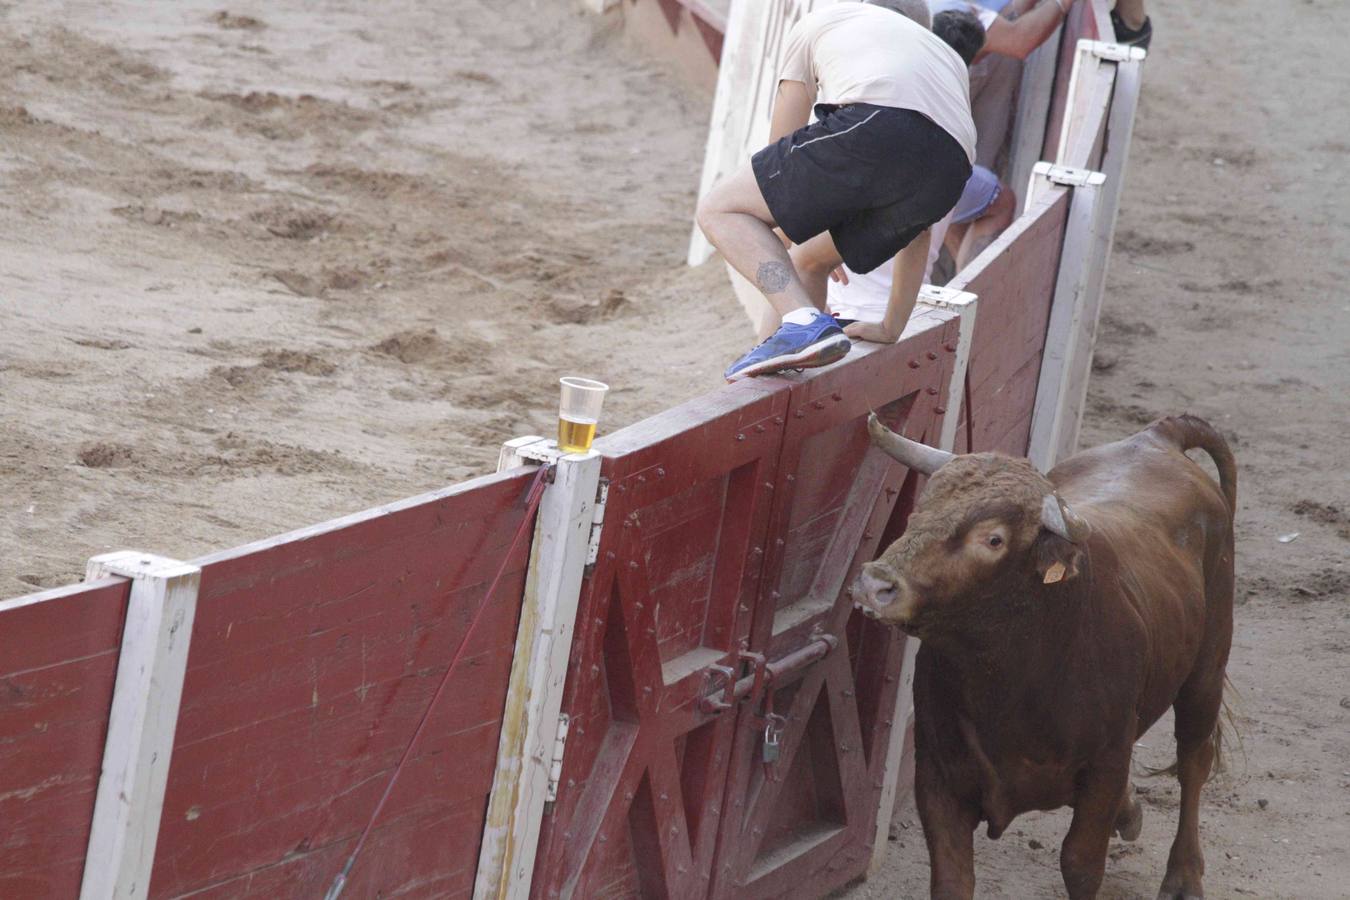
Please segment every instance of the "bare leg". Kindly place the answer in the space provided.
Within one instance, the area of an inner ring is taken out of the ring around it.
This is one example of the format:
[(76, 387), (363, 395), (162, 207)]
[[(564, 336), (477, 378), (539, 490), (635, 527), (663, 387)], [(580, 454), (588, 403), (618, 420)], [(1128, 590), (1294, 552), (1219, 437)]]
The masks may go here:
[(1124, 787), (1129, 783), (1129, 744), (1120, 758), (1088, 772), (1074, 800), (1074, 812), (1070, 828), (1061, 847), (1060, 868), (1070, 900), (1089, 900), (1097, 895), (1103, 877), (1110, 836), (1113, 830)]
[(829, 273), (841, 264), (842, 259), (829, 232), (824, 232), (800, 245), (794, 246), (789, 252), (790, 259), (814, 306), (821, 311), (825, 311)]
[(1140, 29), (1146, 17), (1145, 0), (1117, 0), (1114, 9), (1126, 26), (1133, 30)]
[(1010, 189), (1004, 186), (995, 200), (981, 216), (969, 224), (962, 234), (958, 250), (954, 255), (955, 264), (958, 271), (963, 268), (986, 248), (1012, 223), (1016, 213), (1016, 197)]
[(813, 304), (810, 295), (800, 280), (782, 243), (772, 230), (776, 225), (759, 189), (751, 167), (748, 163), (712, 189), (700, 204), (697, 213), (697, 221), (709, 241), (719, 250), (726, 261), (759, 289), (780, 316), (799, 308), (811, 308)]

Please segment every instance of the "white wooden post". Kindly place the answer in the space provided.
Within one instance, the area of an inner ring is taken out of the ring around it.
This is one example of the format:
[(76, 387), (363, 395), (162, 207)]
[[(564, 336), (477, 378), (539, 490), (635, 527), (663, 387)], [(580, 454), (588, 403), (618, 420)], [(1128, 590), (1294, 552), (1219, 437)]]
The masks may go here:
[(546, 487), (538, 513), (498, 751), (496, 773), (487, 811), (473, 897), (477, 900), (489, 898), (528, 898), (542, 820), (549, 791), (556, 744), (562, 736), (560, 709), (582, 581), (595, 514), (601, 458), (597, 452), (561, 455), (553, 442), (533, 437), (509, 442), (501, 457), (506, 467), (529, 460), (556, 463), (553, 482)]
[[(1027, 57), (1024, 64), (1010, 146), (1007, 183), (1015, 187), (1027, 183), (1034, 165), (1042, 158), (1063, 28), (1057, 27), (1052, 35)], [(1018, 216), (1028, 207), (1028, 197), (1019, 196), (1017, 210)]]
[[(1094, 244), (1089, 259), (1087, 306), (1091, 313), (1090, 329), (1083, 352), (1085, 359), (1090, 363), (1097, 335), (1097, 325), (1104, 299), (1104, 290), (1127, 163), (1135, 115), (1140, 91), (1145, 50), (1115, 45), (1100, 45), (1098, 50), (1110, 54), (1116, 65), (1115, 83), (1107, 123), (1107, 131), (1101, 166), (1105, 181), (1098, 198), (1098, 210)], [(1077, 387), (1078, 396), (1070, 406), (1073, 414), (1063, 431), (1060, 447), (1063, 454), (1074, 453), (1080, 432), (1082, 408), (1086, 398), (1087, 378)]]
[(1104, 174), (1039, 163), (1033, 174), (1047, 183), (1068, 186), (1072, 192), (1033, 411), (1028, 456), (1032, 463), (1045, 472), (1054, 466), (1060, 458), (1071, 453), (1090, 370), (1091, 351), (1099, 311), (1090, 293), (1091, 261), (1097, 242), (1101, 189), (1106, 179)]
[[(1111, 82), (1111, 91), (1104, 99), (1108, 104), (1099, 188), (1073, 186), (1075, 208), (1086, 190), (1092, 192), (1096, 210), (1092, 217), (1090, 242), (1071, 251), (1075, 214), (1071, 208), (1052, 318), (1047, 336), (1046, 355), (1052, 370), (1043, 367), (1034, 414), (1029, 456), (1036, 465), (1047, 469), (1077, 448), (1107, 271), (1139, 93), (1145, 52), (1137, 48), (1092, 41), (1079, 41), (1069, 111), (1081, 109), (1086, 120), (1096, 121), (1102, 97), (1087, 97), (1101, 92), (1083, 87), (1091, 80)], [(1058, 165), (1032, 175), (1029, 197), (1057, 183), (1073, 183), (1074, 169)], [(1071, 117), (1066, 114), (1060, 149), (1061, 158), (1070, 153), (1081, 155), (1096, 137), (1071, 131)], [(1060, 306), (1061, 290), (1069, 290), (1078, 298)], [(1065, 352), (1063, 360), (1051, 359), (1051, 353)], [(1071, 136), (1080, 147), (1075, 151), (1069, 148)], [(1055, 310), (1065, 317), (1056, 327)]]
[(975, 293), (930, 285), (922, 285), (917, 300), (918, 304), (955, 311), (959, 317), (959, 326), (956, 356), (949, 388), (943, 423), (938, 445), (940, 449), (953, 450), (959, 424), (966, 370), (969, 362), (978, 310), (978, 298)]
[(81, 900), (144, 898), (148, 893), (196, 607), (200, 570), (197, 566), (145, 553), (126, 551), (91, 557), (86, 568), (87, 582), (114, 575), (132, 578), (131, 586), (81, 892)]
[[(913, 716), (913, 691), (914, 667), (919, 641), (909, 636), (906, 641), (900, 672), (900, 681), (891, 718), (890, 740), (883, 766), (883, 785), (877, 812), (872, 853), (866, 877), (872, 877), (881, 869), (888, 847), (888, 833), (900, 784), (905, 737)], [(922, 285), (917, 304), (957, 312), (959, 319), (957, 349), (938, 446), (942, 449), (953, 451), (962, 408), (964, 382), (970, 356), (978, 309), (978, 298), (974, 293), (929, 285)]]

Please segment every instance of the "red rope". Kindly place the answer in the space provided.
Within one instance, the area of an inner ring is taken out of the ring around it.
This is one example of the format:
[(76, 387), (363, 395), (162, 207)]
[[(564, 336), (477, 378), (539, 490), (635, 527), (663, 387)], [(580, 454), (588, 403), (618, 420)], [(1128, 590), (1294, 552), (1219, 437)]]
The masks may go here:
[(325, 896), (325, 900), (335, 900), (341, 893), (356, 861), (375, 823), (422, 734), (431, 713), (437, 705), (475, 630), (488, 601), (494, 594), (524, 534), (532, 527), (534, 515), (542, 496), (546, 473), (552, 466), (540, 466), (527, 494), (525, 515), (497, 572), (482, 599), (451, 661), (421, 718), (417, 727), (394, 770), (378, 803), (369, 818), (351, 854)]

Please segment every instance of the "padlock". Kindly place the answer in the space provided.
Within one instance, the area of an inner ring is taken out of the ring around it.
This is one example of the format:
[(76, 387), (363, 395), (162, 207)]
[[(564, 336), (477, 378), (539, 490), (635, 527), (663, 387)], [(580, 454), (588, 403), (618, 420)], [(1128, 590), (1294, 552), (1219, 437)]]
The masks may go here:
[(765, 764), (773, 764), (778, 760), (780, 753), (780, 733), (771, 722), (766, 726), (762, 748), (762, 759)]

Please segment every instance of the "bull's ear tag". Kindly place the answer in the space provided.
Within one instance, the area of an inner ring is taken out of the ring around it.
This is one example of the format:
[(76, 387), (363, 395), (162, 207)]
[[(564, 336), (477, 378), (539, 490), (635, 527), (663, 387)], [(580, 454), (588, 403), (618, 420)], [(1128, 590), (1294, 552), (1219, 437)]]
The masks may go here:
[(1066, 567), (1063, 562), (1055, 561), (1046, 571), (1043, 580), (1043, 584), (1050, 584), (1060, 582), (1064, 578), (1066, 571)]

